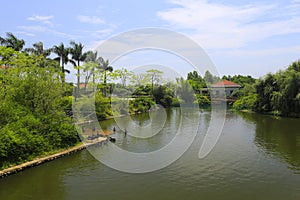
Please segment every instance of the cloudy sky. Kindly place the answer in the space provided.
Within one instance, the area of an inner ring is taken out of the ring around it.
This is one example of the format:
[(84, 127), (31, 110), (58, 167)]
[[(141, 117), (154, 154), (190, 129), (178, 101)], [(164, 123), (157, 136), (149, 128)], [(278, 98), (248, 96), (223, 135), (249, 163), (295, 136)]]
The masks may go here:
[[(70, 1), (55, 0), (47, 1), (35, 1), (31, 0), (23, 1), (12, 0), (2, 4), (5, 8), (0, 11), (1, 20), (0, 35), (4, 37), (6, 32), (11, 32), (26, 41), (26, 47), (30, 47), (34, 42), (43, 41), (46, 48), (63, 42), (68, 46), (70, 39), (83, 43), (86, 49), (92, 49), (109, 38), (120, 33), (134, 29), (148, 27), (166, 28), (183, 34), (197, 42), (209, 56), (214, 63), (220, 75), (229, 74), (248, 74), (258, 78), (269, 72), (275, 72), (286, 67), (293, 61), (300, 58), (300, 0), (266, 0), (256, 1), (242, 0), (238, 1), (232, 0), (154, 0), (150, 1), (134, 0), (119, 1), (113, 0), (90, 0), (80, 1), (76, 0)], [(148, 59), (153, 57), (149, 54)]]

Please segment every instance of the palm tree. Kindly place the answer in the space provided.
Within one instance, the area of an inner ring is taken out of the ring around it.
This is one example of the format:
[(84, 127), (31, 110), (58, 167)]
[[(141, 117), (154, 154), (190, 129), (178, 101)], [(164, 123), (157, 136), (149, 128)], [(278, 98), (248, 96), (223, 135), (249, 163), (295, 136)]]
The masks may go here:
[(65, 81), (65, 72), (70, 73), (70, 71), (64, 68), (64, 65), (68, 63), (69, 61), (68, 54), (69, 56), (70, 50), (69, 48), (65, 48), (63, 43), (61, 43), (61, 44), (57, 46), (58, 45), (53, 46), (52, 51), (54, 53), (59, 57), (57, 57), (53, 59), (59, 61), (61, 68), (62, 76), (61, 78), (62, 80), (63, 85)]
[[(100, 64), (97, 61), (97, 52), (89, 51), (86, 53), (86, 57), (85, 62), (94, 64), (90, 70), (91, 70), (92, 79), (93, 85), (95, 84), (95, 67), (93, 66), (98, 65)], [(85, 85), (86, 87), (86, 84)]]
[(71, 41), (70, 44), (72, 47), (70, 49), (70, 54), (72, 55), (72, 59), (70, 61), (74, 66), (75, 69), (77, 69), (77, 97), (79, 96), (80, 84), (80, 62), (85, 60), (87, 55), (86, 53), (83, 53), (83, 49), (84, 47), (81, 43), (77, 43), (73, 41)]
[(49, 66), (47, 61), (52, 60), (47, 58), (50, 54), (51, 53), (51, 49), (44, 49), (43, 42), (38, 42), (32, 45), (34, 46), (31, 48), (25, 48), (24, 51), (31, 54), (32, 55), (41, 56), (44, 58), (41, 62), (40, 64), (39, 62), (39, 66), (43, 68), (48, 67), (49, 67)]
[(7, 38), (4, 38), (0, 37), (0, 44), (4, 46), (13, 48), (16, 51), (21, 51), (23, 48), (25, 44), (25, 42), (22, 38), (21, 40), (16, 37), (16, 36), (9, 32), (6, 33)]
[(107, 71), (111, 72), (113, 71), (113, 67), (109, 65), (109, 60), (105, 60), (101, 57), (100, 56), (97, 60), (100, 64), (99, 68), (103, 70), (104, 70), (104, 83), (106, 86), (107, 78)]
[[(100, 65), (99, 64), (99, 68), (103, 70), (104, 72), (104, 96), (106, 97), (108, 87), (107, 89), (107, 71), (111, 72), (113, 71), (113, 67), (109, 65), (109, 60), (107, 60), (109, 59), (105, 60), (101, 57), (100, 56), (97, 60)], [(111, 88), (110, 89), (111, 91)]]
[(90, 51), (86, 52), (86, 55), (87, 53), (85, 61), (88, 62), (97, 62), (97, 52), (95, 51), (96, 52)]
[(39, 55), (37, 56), (41, 55), (45, 57), (45, 58), (49, 56), (51, 52), (51, 49), (44, 49), (43, 42), (40, 42), (33, 44), (33, 48), (26, 48), (24, 49), (26, 53), (27, 52), (35, 55)]

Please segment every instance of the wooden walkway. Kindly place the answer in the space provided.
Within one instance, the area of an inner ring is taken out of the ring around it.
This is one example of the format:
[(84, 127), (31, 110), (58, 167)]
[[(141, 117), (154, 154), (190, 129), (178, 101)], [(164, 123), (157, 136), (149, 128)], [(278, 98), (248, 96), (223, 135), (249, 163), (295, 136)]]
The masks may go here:
[(87, 142), (75, 147), (73, 147), (71, 148), (58, 153), (40, 158), (18, 165), (5, 169), (0, 171), (0, 178), (8, 176), (12, 174), (14, 174), (25, 169), (33, 167), (58, 158), (74, 153), (79, 151), (85, 149), (90, 146), (101, 143), (108, 140), (106, 137), (100, 137), (96, 139), (91, 141), (87, 141)]

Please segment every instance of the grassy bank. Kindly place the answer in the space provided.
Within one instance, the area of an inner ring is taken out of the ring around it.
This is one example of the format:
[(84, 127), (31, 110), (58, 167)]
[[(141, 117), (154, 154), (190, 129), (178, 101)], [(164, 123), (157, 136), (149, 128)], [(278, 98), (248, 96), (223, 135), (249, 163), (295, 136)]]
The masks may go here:
[(82, 150), (87, 148), (88, 147), (102, 142), (107, 141), (107, 138), (103, 137), (92, 142), (83, 144), (84, 143), (79, 143), (77, 144), (73, 147), (65, 149), (62, 149), (50, 152), (45, 153), (43, 156), (40, 156), (31, 160), (18, 165), (13, 166), (0, 170), (0, 178), (8, 176), (19, 172), (25, 169), (33, 167), (53, 160)]

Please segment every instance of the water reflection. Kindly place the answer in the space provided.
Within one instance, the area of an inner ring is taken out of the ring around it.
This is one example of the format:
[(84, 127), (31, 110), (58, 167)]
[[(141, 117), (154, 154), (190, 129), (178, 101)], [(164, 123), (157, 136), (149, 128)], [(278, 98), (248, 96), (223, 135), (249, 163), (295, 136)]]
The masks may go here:
[[(173, 139), (180, 124), (181, 118), (181, 111), (178, 107), (178, 109), (166, 109), (167, 116), (164, 128), (160, 129), (159, 125), (152, 124), (152, 128), (160, 130), (157, 134), (150, 138), (139, 138), (131, 136), (130, 129), (128, 129), (129, 124), (130, 120), (138, 125), (145, 126), (149, 123), (151, 123), (149, 113), (143, 113), (138, 115), (134, 115), (130, 116), (130, 119), (124, 117), (119, 120), (119, 124), (113, 119), (102, 121), (100, 123), (102, 130), (113, 130), (113, 126), (116, 128), (116, 132), (110, 136), (116, 138), (116, 145), (125, 150), (139, 153), (144, 152), (149, 152), (154, 151), (161, 148), (167, 144)], [(123, 130), (118, 126), (120, 125), (126, 128), (128, 133), (125, 135)], [(136, 127), (136, 132), (142, 132), (143, 127)]]
[[(251, 200), (256, 199), (270, 199), (274, 200), (285, 199), (300, 199), (300, 145), (300, 134), (298, 130), (300, 119), (275, 119), (269, 116), (253, 114), (244, 114), (240, 116), (230, 112), (226, 117), (226, 123), (221, 137), (214, 149), (205, 159), (199, 160), (198, 155), (199, 149), (209, 125), (211, 113), (202, 110), (200, 116), (200, 125), (196, 139), (183, 156), (171, 165), (161, 170), (146, 174), (135, 174), (123, 173), (112, 169), (100, 163), (87, 151), (82, 151), (22, 172), (0, 180), (0, 199), (4, 200), (34, 199), (32, 200), (49, 199), (79, 200), (84, 199), (118, 199), (127, 200), (138, 199), (149, 200), (172, 199), (176, 200), (187, 199), (222, 199), (226, 200), (239, 199)], [(134, 138), (129, 135), (125, 136), (123, 132), (118, 129), (114, 135), (117, 139), (116, 144), (122, 148), (136, 152), (154, 151), (171, 141), (177, 129), (181, 117), (180, 109), (166, 110), (168, 115), (165, 129), (160, 133), (149, 139)], [(198, 113), (190, 111), (185, 124), (187, 133), (194, 126), (193, 115)], [(111, 130), (116, 124), (113, 119), (100, 122), (104, 130)], [(146, 123), (149, 118), (146, 114), (139, 116), (133, 116), (134, 120), (141, 120), (141, 123)], [(94, 148), (104, 150), (109, 144)], [(294, 169), (290, 170), (287, 166)], [(178, 150), (182, 147), (178, 146)]]
[[(63, 163), (63, 165), (56, 165), (52, 162), (50, 162), (40, 166), (32, 168), (6, 178), (0, 179), (0, 185), (5, 185), (5, 189), (2, 187), (0, 187), (0, 200), (4, 196), (3, 200), (16, 199), (20, 199), (24, 200), (29, 199), (45, 199), (46, 196), (48, 200), (49, 199), (66, 199), (66, 189), (64, 183), (64, 178), (67, 171), (69, 167), (68, 163)], [(55, 165), (55, 168), (50, 167)], [(60, 162), (60, 160), (57, 161)]]
[(255, 133), (255, 143), (259, 148), (263, 150), (268, 154), (275, 157), (279, 158), (287, 163), (289, 167), (294, 170), (300, 171), (300, 119), (290, 118), (277, 118), (270, 116), (254, 114), (242, 113), (243, 118), (255, 124), (256, 128)]

